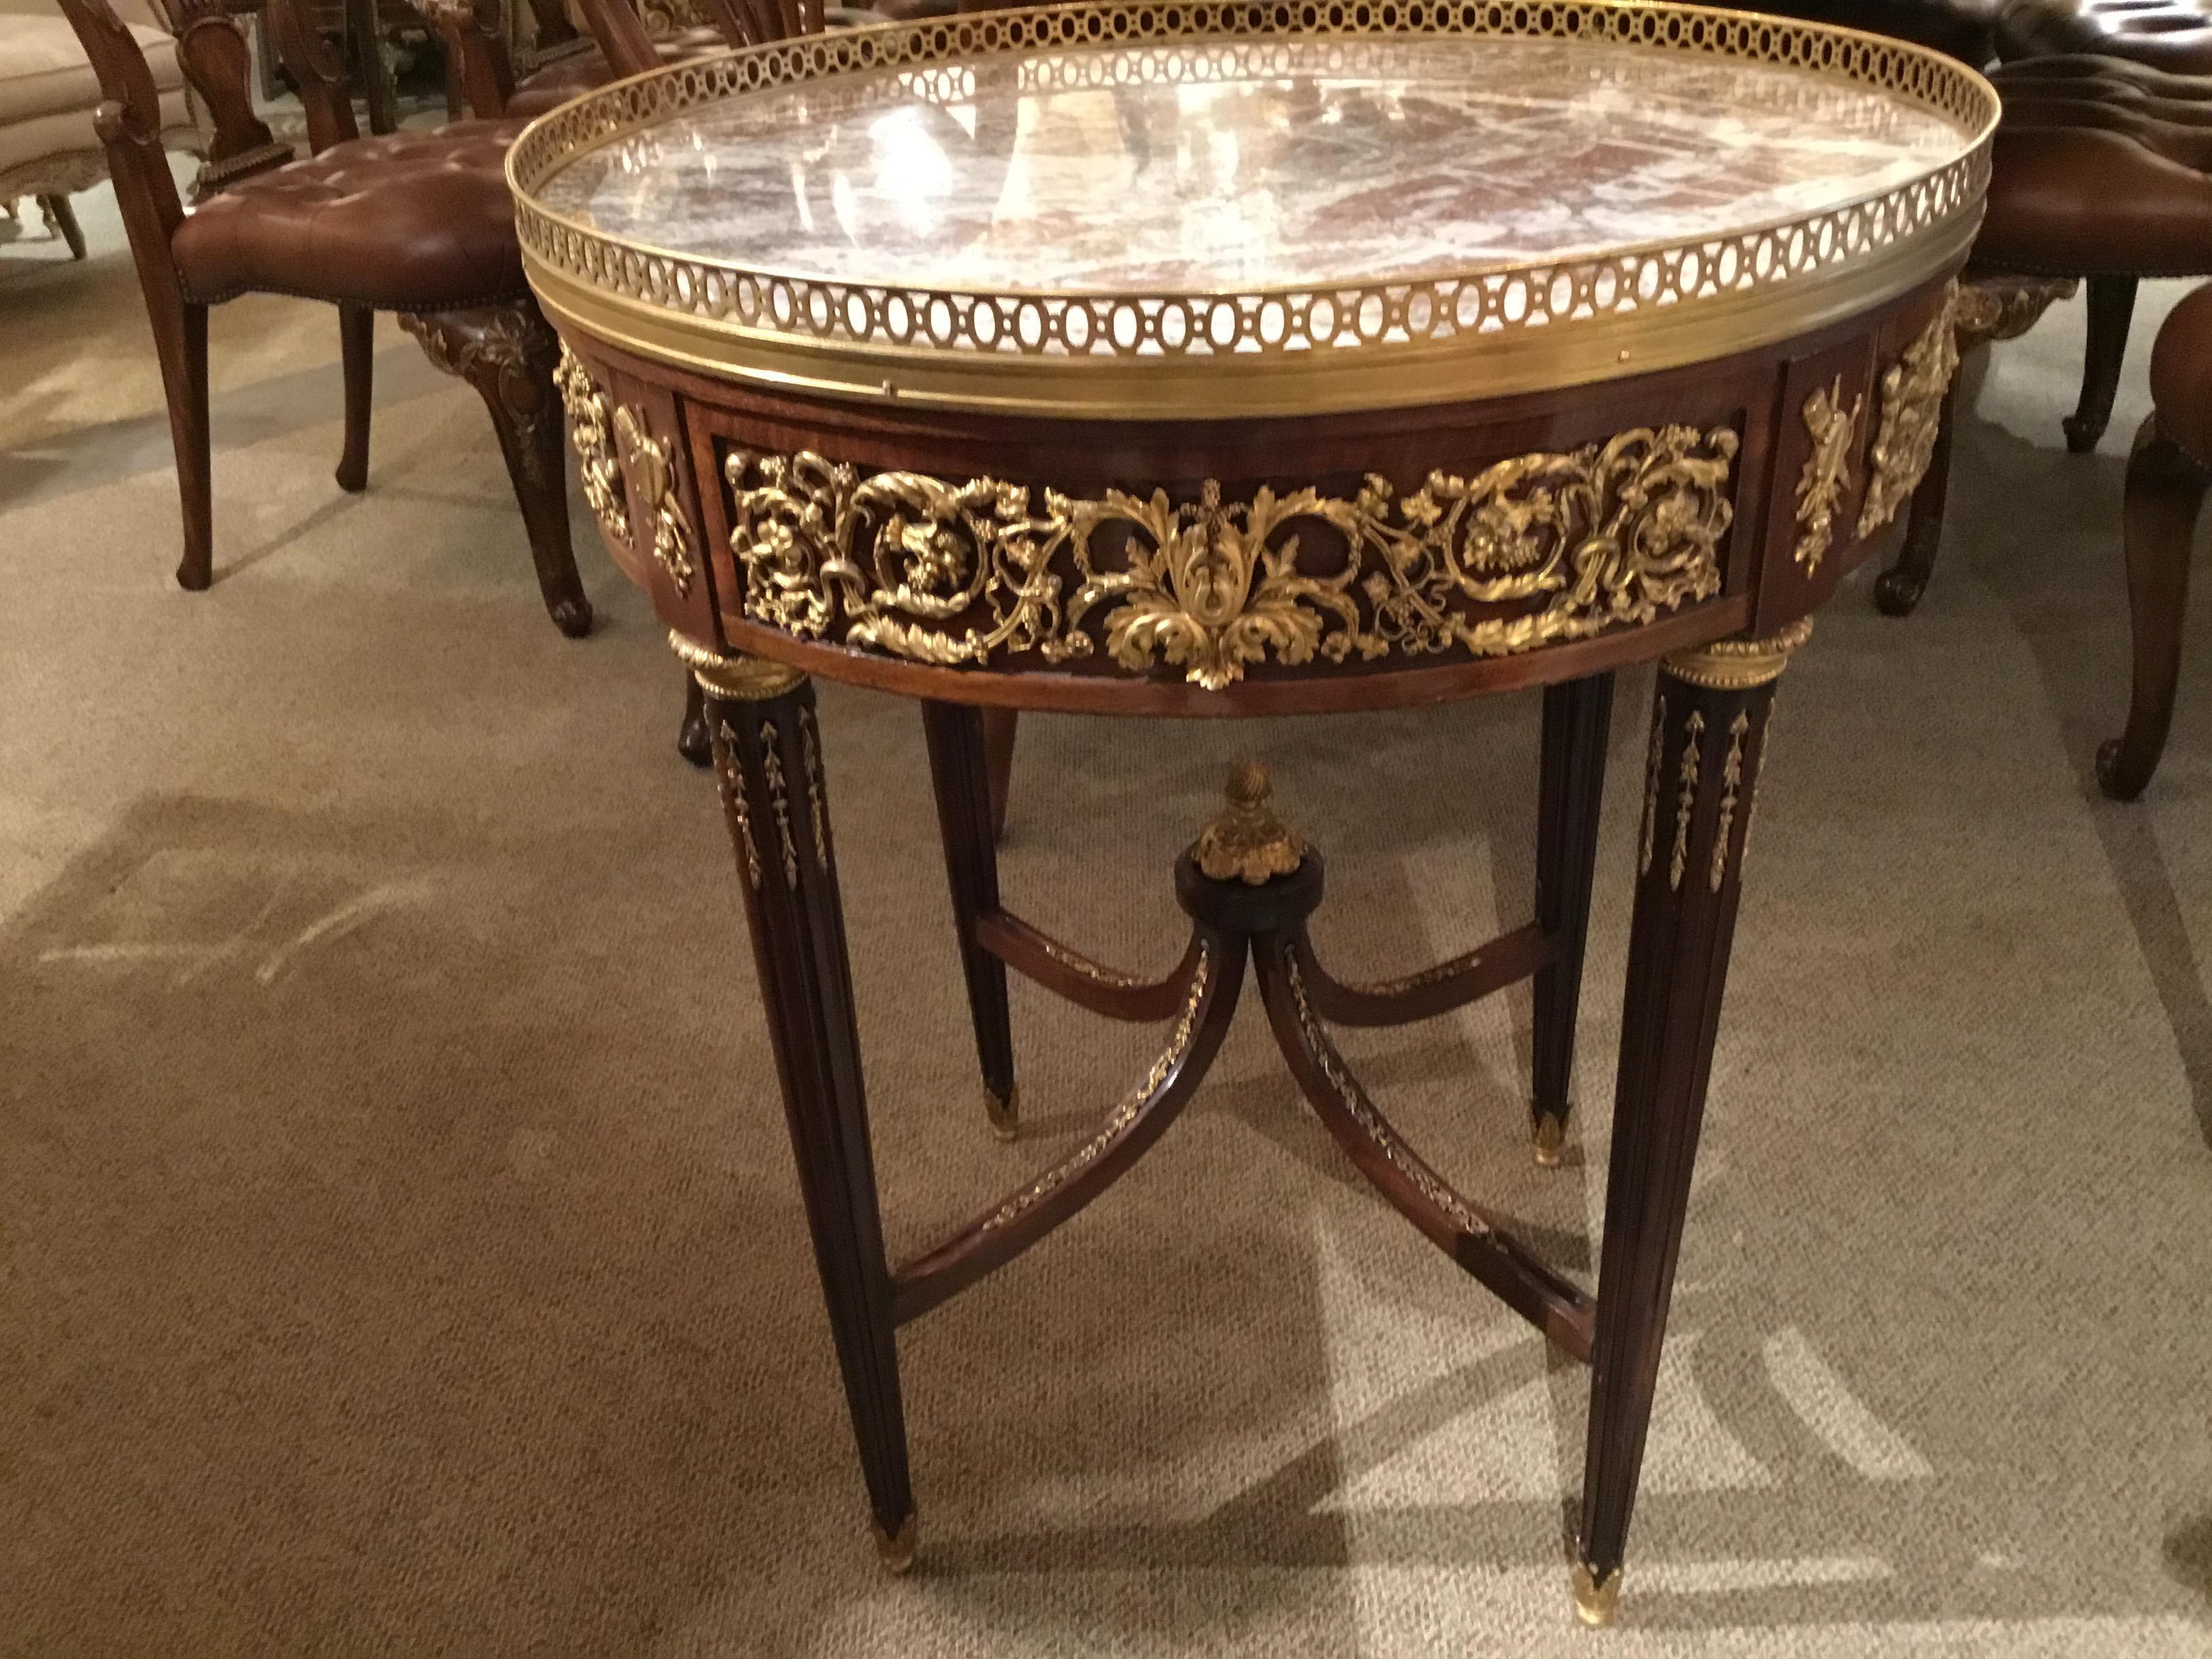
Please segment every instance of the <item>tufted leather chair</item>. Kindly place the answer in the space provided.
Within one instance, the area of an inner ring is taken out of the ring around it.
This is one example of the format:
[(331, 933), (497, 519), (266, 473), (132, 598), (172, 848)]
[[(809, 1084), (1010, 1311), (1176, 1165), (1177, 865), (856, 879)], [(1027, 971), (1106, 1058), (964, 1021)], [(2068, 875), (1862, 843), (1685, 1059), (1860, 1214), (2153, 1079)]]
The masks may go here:
[[(2048, 58), (2092, 56), (2172, 76), (2212, 76), (2212, 0), (2005, 0), (1996, 16), (1994, 48), (2006, 64)], [(2088, 289), (2088, 331), (2082, 385), (2075, 412), (2064, 422), (2069, 447), (2078, 453), (2094, 449), (2109, 421), (2127, 341), (2139, 276), (2164, 273), (2107, 269), (2106, 261), (2085, 263)], [(2209, 267), (2192, 265), (2191, 275)]]
[(558, 343), (538, 312), (523, 276), (502, 161), (519, 125), (477, 124), (362, 139), (325, 45), (303, 25), (295, 0), (268, 0), (266, 13), (307, 110), (312, 155), (298, 160), (252, 112), (247, 90), (247, 51), (223, 0), (168, 0), (186, 77), (210, 112), (215, 131), (198, 207), (184, 207), (160, 148), (161, 111), (147, 60), (106, 0), (60, 0), (93, 64), (105, 100), (96, 118), (149, 310), (168, 403), (185, 520), (180, 585), (203, 590), (212, 580), (212, 541), (206, 335), (208, 308), (247, 291), (283, 293), (334, 304), (339, 311), (345, 391), (345, 441), (336, 477), (343, 489), (366, 485), (374, 313), (390, 309), (440, 367), (470, 380), (488, 404), (524, 515), (543, 597), (556, 627), (573, 638), (588, 632), (592, 617), (569, 546), (560, 412), (551, 379)]
[[(2081, 404), (2066, 423), (2069, 448), (2093, 448), (2108, 419), (2137, 277), (2212, 275), (2212, 78), (2169, 74), (2118, 58), (2078, 55), (2001, 64), (1991, 76), (2003, 99), (1984, 223), (1972, 256), (1958, 343), (1962, 352), (1985, 340), (2015, 336), (2085, 276), (2089, 283), (2090, 368)], [(1950, 407), (1947, 400), (1936, 450), (1917, 495), (1899, 557), (1876, 585), (1877, 601), (1890, 615), (1908, 615), (1924, 592), (1940, 543), (1948, 472)]]
[(1996, 56), (1995, 35), (2003, 0), (1749, 0), (1737, 9), (1847, 27), (1907, 40), (1949, 55), (1978, 70)]

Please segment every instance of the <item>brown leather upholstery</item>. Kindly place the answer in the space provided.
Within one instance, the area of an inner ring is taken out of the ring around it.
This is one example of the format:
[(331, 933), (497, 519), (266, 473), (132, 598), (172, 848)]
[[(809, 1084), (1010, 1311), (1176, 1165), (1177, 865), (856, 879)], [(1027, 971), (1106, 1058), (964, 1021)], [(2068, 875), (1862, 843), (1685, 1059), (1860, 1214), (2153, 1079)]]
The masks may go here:
[(502, 160), (522, 124), (511, 121), (465, 123), (436, 132), (410, 132), (343, 142), (318, 155), (245, 179), (193, 211), (174, 232), (170, 250), (189, 297), (201, 303), (216, 303), (246, 291), (275, 291), (341, 302), (422, 313), (466, 308), (513, 300), (527, 294)]
[(2212, 458), (2212, 284), (2194, 290), (2169, 314), (2158, 336), (2152, 356), (2150, 382), (2160, 430), (2202, 462)]
[(1998, 15), (1996, 33), (1996, 54), (2006, 61), (2069, 54), (2106, 54), (2177, 73), (2212, 74), (2212, 0), (2011, 0)]
[(1848, 27), (1907, 40), (1945, 53), (1979, 69), (1995, 56), (1994, 41), (1997, 11), (2004, 0), (1746, 0), (1735, 9)]
[(1995, 140), (1987, 215), (1972, 257), (1977, 267), (1995, 270), (2074, 276), (2179, 276), (2212, 273), (2212, 80), (2173, 76), (2107, 57), (2040, 58), (2001, 67), (1992, 76), (2003, 98), (2003, 112)]

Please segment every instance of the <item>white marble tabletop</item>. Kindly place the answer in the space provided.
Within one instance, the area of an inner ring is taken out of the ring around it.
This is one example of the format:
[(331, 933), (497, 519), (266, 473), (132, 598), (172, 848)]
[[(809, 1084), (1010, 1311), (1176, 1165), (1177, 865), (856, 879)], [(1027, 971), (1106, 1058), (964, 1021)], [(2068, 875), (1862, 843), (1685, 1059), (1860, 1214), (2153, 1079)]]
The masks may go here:
[(1943, 117), (1893, 94), (1799, 70), (1595, 41), (1415, 36), (1111, 47), (835, 78), (729, 98), (577, 158), (536, 192), (543, 208), (625, 240), (757, 270), (866, 283), (1030, 294), (1054, 290), (1203, 292), (1449, 274), (1662, 241), (1694, 241), (1828, 209), (1893, 188), (1966, 152), (1971, 137)]

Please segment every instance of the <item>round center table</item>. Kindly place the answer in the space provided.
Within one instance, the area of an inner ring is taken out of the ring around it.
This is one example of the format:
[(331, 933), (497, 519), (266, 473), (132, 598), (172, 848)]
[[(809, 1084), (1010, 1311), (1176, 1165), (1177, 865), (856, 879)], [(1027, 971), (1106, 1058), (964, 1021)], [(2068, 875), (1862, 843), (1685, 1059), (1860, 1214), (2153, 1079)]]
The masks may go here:
[[(559, 374), (587, 497), (619, 565), (649, 593), (702, 689), (791, 1133), (880, 1549), (903, 1567), (916, 1540), (895, 1332), (1066, 1222), (1152, 1147), (1201, 1083), (1249, 972), (1297, 1085), (1363, 1176), (1447, 1255), (1593, 1371), (1574, 1589), (1585, 1619), (1610, 1617), (1645, 1441), (1776, 680), (1820, 604), (1898, 513), (1927, 465), (1954, 357), (1954, 279), (1979, 221), (1996, 96), (1972, 70), (1910, 45), (1777, 19), (1655, 3), (1257, 0), (1002, 11), (810, 37), (638, 76), (576, 100), (529, 128), (508, 161), (530, 279), (565, 344)], [(986, 782), (985, 708), (1213, 717), (1393, 708), (1543, 687), (1535, 918), (1466, 955), (1380, 984), (1334, 979), (1309, 942), (1324, 871), (1248, 765), (1175, 872), (1192, 933), (1181, 964), (1157, 982), (1105, 967), (1019, 918), (1000, 898)], [(885, 1258), (813, 690), (816, 673), (920, 699), (978, 1050), (995, 1125), (1016, 1121), (1007, 968), (1104, 1017), (1166, 1025), (1159, 1058), (1079, 1146), (913, 1261)], [(1610, 1166), (1595, 1293), (1549, 1267), (1406, 1145), (1332, 1044), (1328, 1027), (1419, 1021), (1533, 979), (1533, 1135), (1540, 1160), (1559, 1160), (1614, 672), (1656, 658)]]

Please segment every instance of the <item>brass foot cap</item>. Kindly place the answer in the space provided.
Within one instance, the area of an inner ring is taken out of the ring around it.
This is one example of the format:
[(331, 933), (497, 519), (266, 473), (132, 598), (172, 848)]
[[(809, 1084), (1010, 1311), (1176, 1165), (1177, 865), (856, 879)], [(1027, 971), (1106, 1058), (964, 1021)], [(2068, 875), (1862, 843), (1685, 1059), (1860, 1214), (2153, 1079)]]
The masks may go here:
[(1546, 1168), (1557, 1168), (1562, 1164), (1565, 1131), (1563, 1121), (1557, 1115), (1547, 1113), (1537, 1117), (1534, 1132), (1534, 1154), (1535, 1164)]
[(994, 1135), (1002, 1141), (1011, 1142), (1017, 1139), (1018, 1127), (1019, 1095), (1018, 1085), (1011, 1087), (1003, 1099), (987, 1085), (984, 1092), (988, 1121)]
[(894, 1575), (903, 1575), (910, 1571), (915, 1556), (917, 1537), (915, 1516), (909, 1514), (895, 1534), (886, 1534), (880, 1523), (872, 1520), (871, 1525), (878, 1553), (884, 1565)]
[(1577, 1562), (1572, 1571), (1572, 1585), (1578, 1619), (1586, 1626), (1602, 1628), (1613, 1623), (1620, 1592), (1621, 1572), (1618, 1567), (1599, 1580), (1586, 1564)]

